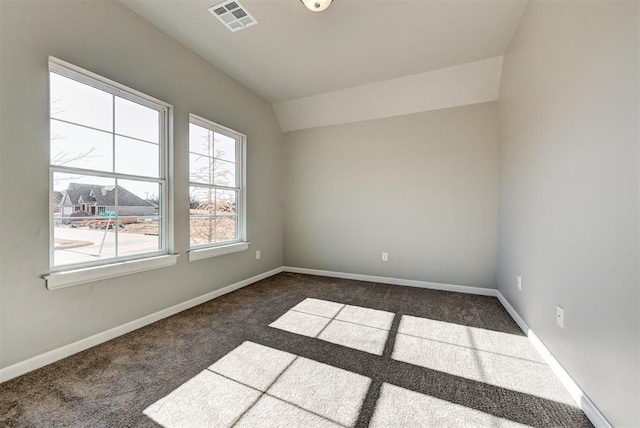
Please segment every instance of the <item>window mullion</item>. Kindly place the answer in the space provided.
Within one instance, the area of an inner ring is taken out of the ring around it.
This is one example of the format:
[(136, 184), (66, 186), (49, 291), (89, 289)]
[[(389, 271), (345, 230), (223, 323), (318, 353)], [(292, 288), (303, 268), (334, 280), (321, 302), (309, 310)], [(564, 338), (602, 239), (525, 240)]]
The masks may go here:
[(115, 236), (115, 257), (117, 258), (119, 255), (119, 234), (118, 236), (119, 228), (119, 217), (120, 219), (119, 210), (119, 185), (117, 177), (115, 183), (115, 187), (114, 191), (115, 201), (114, 200), (115, 206), (114, 230)]
[[(115, 133), (116, 125), (116, 113), (115, 109), (116, 101), (115, 96), (116, 95), (112, 94), (112, 171), (115, 175), (116, 171), (116, 137)], [(114, 229), (114, 239), (115, 242), (114, 255), (116, 259), (118, 256), (118, 225), (119, 221), (118, 202), (118, 178), (115, 178), (114, 201), (115, 206)], [(107, 224), (111, 223), (108, 220)], [(108, 231), (108, 225), (107, 228), (106, 234)]]
[(55, 262), (55, 210), (53, 207), (53, 200), (54, 202), (53, 193), (54, 189), (53, 180), (53, 171), (50, 167), (49, 172), (49, 221), (51, 225), (50, 227), (49, 240), (49, 258), (50, 266), (54, 266)]
[(116, 171), (116, 148), (115, 133), (116, 124), (115, 101), (115, 97), (112, 93), (112, 172), (115, 173)]
[(241, 187), (231, 187), (212, 184), (201, 183), (195, 182), (189, 182), (189, 185), (192, 187), (208, 188), (212, 188), (220, 190), (239, 191), (243, 190), (242, 189)]
[(98, 177), (113, 178), (117, 178), (125, 180), (151, 182), (162, 184), (166, 182), (165, 179), (154, 177), (130, 175), (121, 173), (114, 173), (96, 170), (91, 170), (69, 167), (57, 166), (51, 165), (50, 168), (53, 172), (57, 172), (78, 175), (89, 175)]
[(76, 123), (71, 121), (58, 118), (51, 117), (50, 120), (57, 122), (63, 123), (79, 127), (95, 131), (105, 133), (111, 133), (110, 131), (91, 126), (84, 124)]

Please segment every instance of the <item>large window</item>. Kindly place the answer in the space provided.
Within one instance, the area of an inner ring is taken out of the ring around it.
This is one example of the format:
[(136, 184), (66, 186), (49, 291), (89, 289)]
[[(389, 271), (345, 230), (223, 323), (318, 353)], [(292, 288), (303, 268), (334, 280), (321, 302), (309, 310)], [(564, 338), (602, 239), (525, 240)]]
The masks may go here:
[(243, 135), (191, 114), (189, 134), (190, 188), (190, 247), (195, 249), (228, 245), (245, 241), (244, 230), (245, 217), (243, 165), (243, 150), (245, 139)]
[(168, 204), (168, 156), (167, 127), (169, 106), (152, 98), (53, 58), (50, 62), (50, 132), (51, 238), (50, 262), (53, 270), (99, 265), (154, 256), (168, 253), (169, 241), (167, 224)]

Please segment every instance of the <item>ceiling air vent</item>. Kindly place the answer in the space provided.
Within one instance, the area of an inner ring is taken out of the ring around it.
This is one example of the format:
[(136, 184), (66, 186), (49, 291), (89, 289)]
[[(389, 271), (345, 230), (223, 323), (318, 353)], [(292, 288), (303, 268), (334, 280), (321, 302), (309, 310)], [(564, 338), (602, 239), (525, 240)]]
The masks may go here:
[(257, 22), (237, 0), (229, 0), (213, 6), (208, 11), (218, 18), (227, 28), (233, 32), (249, 27), (257, 23)]

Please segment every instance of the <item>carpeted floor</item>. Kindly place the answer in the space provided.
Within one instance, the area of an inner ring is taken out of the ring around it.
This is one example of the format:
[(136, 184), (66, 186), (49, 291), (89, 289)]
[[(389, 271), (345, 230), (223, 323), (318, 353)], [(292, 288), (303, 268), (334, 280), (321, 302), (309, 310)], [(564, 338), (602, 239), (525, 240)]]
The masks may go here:
[(58, 426), (109, 427), (123, 426), (211, 427), (337, 427), (341, 426), (370, 427), (483, 426), (592, 427), (496, 298), (286, 273), (267, 279), (0, 385), (0, 426)]

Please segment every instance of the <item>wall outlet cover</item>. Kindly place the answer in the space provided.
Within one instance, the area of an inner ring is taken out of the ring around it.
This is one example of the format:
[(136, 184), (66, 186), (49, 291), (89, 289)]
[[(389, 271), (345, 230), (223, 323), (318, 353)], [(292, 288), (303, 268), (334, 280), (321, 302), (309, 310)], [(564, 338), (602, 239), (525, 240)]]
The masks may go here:
[(563, 328), (564, 322), (564, 310), (561, 306), (557, 306), (556, 322), (559, 327)]

